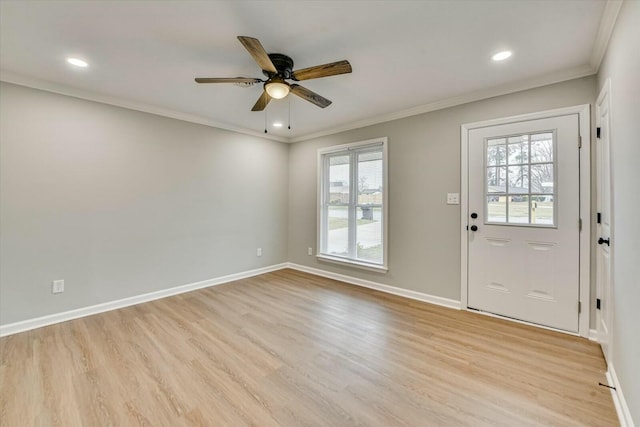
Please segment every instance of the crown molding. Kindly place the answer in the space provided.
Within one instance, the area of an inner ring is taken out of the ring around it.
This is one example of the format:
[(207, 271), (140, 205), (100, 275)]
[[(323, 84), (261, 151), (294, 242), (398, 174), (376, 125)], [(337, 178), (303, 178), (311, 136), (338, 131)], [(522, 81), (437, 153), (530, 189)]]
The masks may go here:
[(137, 102), (123, 98), (106, 95), (40, 79), (23, 75), (5, 70), (0, 70), (0, 81), (41, 90), (82, 99), (129, 109), (207, 126), (270, 140), (281, 142), (290, 142), (289, 138), (266, 134), (224, 123), (219, 122), (200, 116), (185, 113), (148, 104)]
[[(596, 72), (589, 64), (513, 83), (506, 84), (432, 102), (415, 107), (354, 122), (313, 133), (290, 138), (260, 133), (252, 130), (214, 121), (210, 119), (133, 101), (122, 98), (105, 95), (15, 73), (0, 69), (0, 80), (5, 82), (88, 100), (107, 104), (212, 127), (285, 143), (300, 142), (320, 137), (413, 116), (485, 99), (535, 88), (595, 74)], [(612, 4), (618, 0), (611, 0)]]
[(289, 142), (300, 142), (320, 137), (404, 118), (460, 105), (476, 101), (526, 90), (574, 79), (592, 75), (597, 72), (589, 65), (581, 66), (512, 83), (497, 86), (453, 97), (447, 98), (415, 107), (354, 122), (349, 123), (339, 127), (325, 130), (314, 133), (291, 138)]
[(623, 0), (607, 0), (600, 22), (598, 31), (590, 59), (590, 64), (597, 73), (603, 59), (619, 13)]

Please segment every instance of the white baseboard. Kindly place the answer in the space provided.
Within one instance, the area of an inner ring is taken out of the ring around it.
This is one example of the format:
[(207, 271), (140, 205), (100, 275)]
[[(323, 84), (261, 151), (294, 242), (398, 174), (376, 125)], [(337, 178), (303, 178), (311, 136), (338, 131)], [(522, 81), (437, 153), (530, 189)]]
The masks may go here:
[(598, 342), (598, 334), (597, 329), (589, 329), (588, 338), (591, 341)]
[(609, 364), (606, 376), (608, 382), (610, 386), (615, 387), (615, 390), (611, 389), (612, 398), (617, 412), (621, 427), (634, 427), (635, 425), (631, 416), (630, 410), (625, 398), (613, 365), (614, 364)]
[(99, 304), (45, 316), (18, 322), (2, 325), (0, 325), (0, 337), (6, 336), (58, 323), (104, 312), (126, 307), (167, 297), (203, 288), (214, 286), (282, 269), (287, 267), (288, 263), (283, 263), (270, 266), (224, 276), (144, 294)]
[(292, 263), (287, 263), (287, 267), (296, 270), (344, 282), (355, 285), (372, 289), (391, 294), (411, 299), (425, 302), (454, 309), (460, 309), (460, 301), (441, 297), (419, 292), (396, 287), (358, 278), (354, 277)]
[(459, 301), (449, 299), (395, 287), (340, 274), (333, 273), (288, 262), (215, 278), (144, 294), (49, 315), (8, 324), (0, 325), (0, 337), (6, 336), (62, 322), (155, 300), (195, 290), (222, 284), (286, 268), (290, 268), (364, 287), (378, 290), (384, 292), (455, 309), (460, 309)]

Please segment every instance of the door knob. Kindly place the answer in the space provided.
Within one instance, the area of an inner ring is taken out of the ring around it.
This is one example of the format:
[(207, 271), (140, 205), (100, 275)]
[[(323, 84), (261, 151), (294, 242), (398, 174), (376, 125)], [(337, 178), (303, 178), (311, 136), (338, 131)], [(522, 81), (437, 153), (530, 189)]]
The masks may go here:
[(476, 230), (477, 232), (478, 228), (476, 225), (472, 225), (470, 228), (470, 230), (475, 232)]
[(470, 214), (471, 218), (476, 219), (478, 216), (479, 215), (475, 212), (474, 212)]
[(609, 238), (605, 239), (601, 237), (600, 237), (597, 242), (600, 246), (601, 245), (605, 243), (608, 245), (606, 246), (610, 246), (610, 240)]

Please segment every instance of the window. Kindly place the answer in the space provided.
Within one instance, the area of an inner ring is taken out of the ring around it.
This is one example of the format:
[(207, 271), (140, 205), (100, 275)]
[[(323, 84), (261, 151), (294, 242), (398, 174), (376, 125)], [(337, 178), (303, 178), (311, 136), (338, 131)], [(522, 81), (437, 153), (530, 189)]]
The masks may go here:
[(487, 139), (485, 143), (486, 191), (485, 191), (487, 223), (496, 224), (550, 226), (555, 226), (556, 201), (555, 192), (556, 185), (555, 178), (555, 132), (538, 133)]
[(387, 137), (373, 140), (327, 148), (319, 150), (319, 196), (318, 257), (325, 260), (341, 262), (386, 271), (387, 180), (386, 161)]

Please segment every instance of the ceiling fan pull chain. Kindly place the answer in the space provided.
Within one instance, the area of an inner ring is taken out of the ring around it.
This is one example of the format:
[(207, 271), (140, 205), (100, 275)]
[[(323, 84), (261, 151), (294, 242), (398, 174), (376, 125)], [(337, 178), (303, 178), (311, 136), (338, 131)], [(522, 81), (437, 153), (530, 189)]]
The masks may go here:
[(267, 130), (267, 111), (265, 107), (264, 111), (265, 115), (265, 119), (264, 126), (265, 127), (264, 132), (265, 134), (268, 133)]
[(290, 131), (291, 127), (291, 99), (289, 96), (288, 101), (288, 128)]

